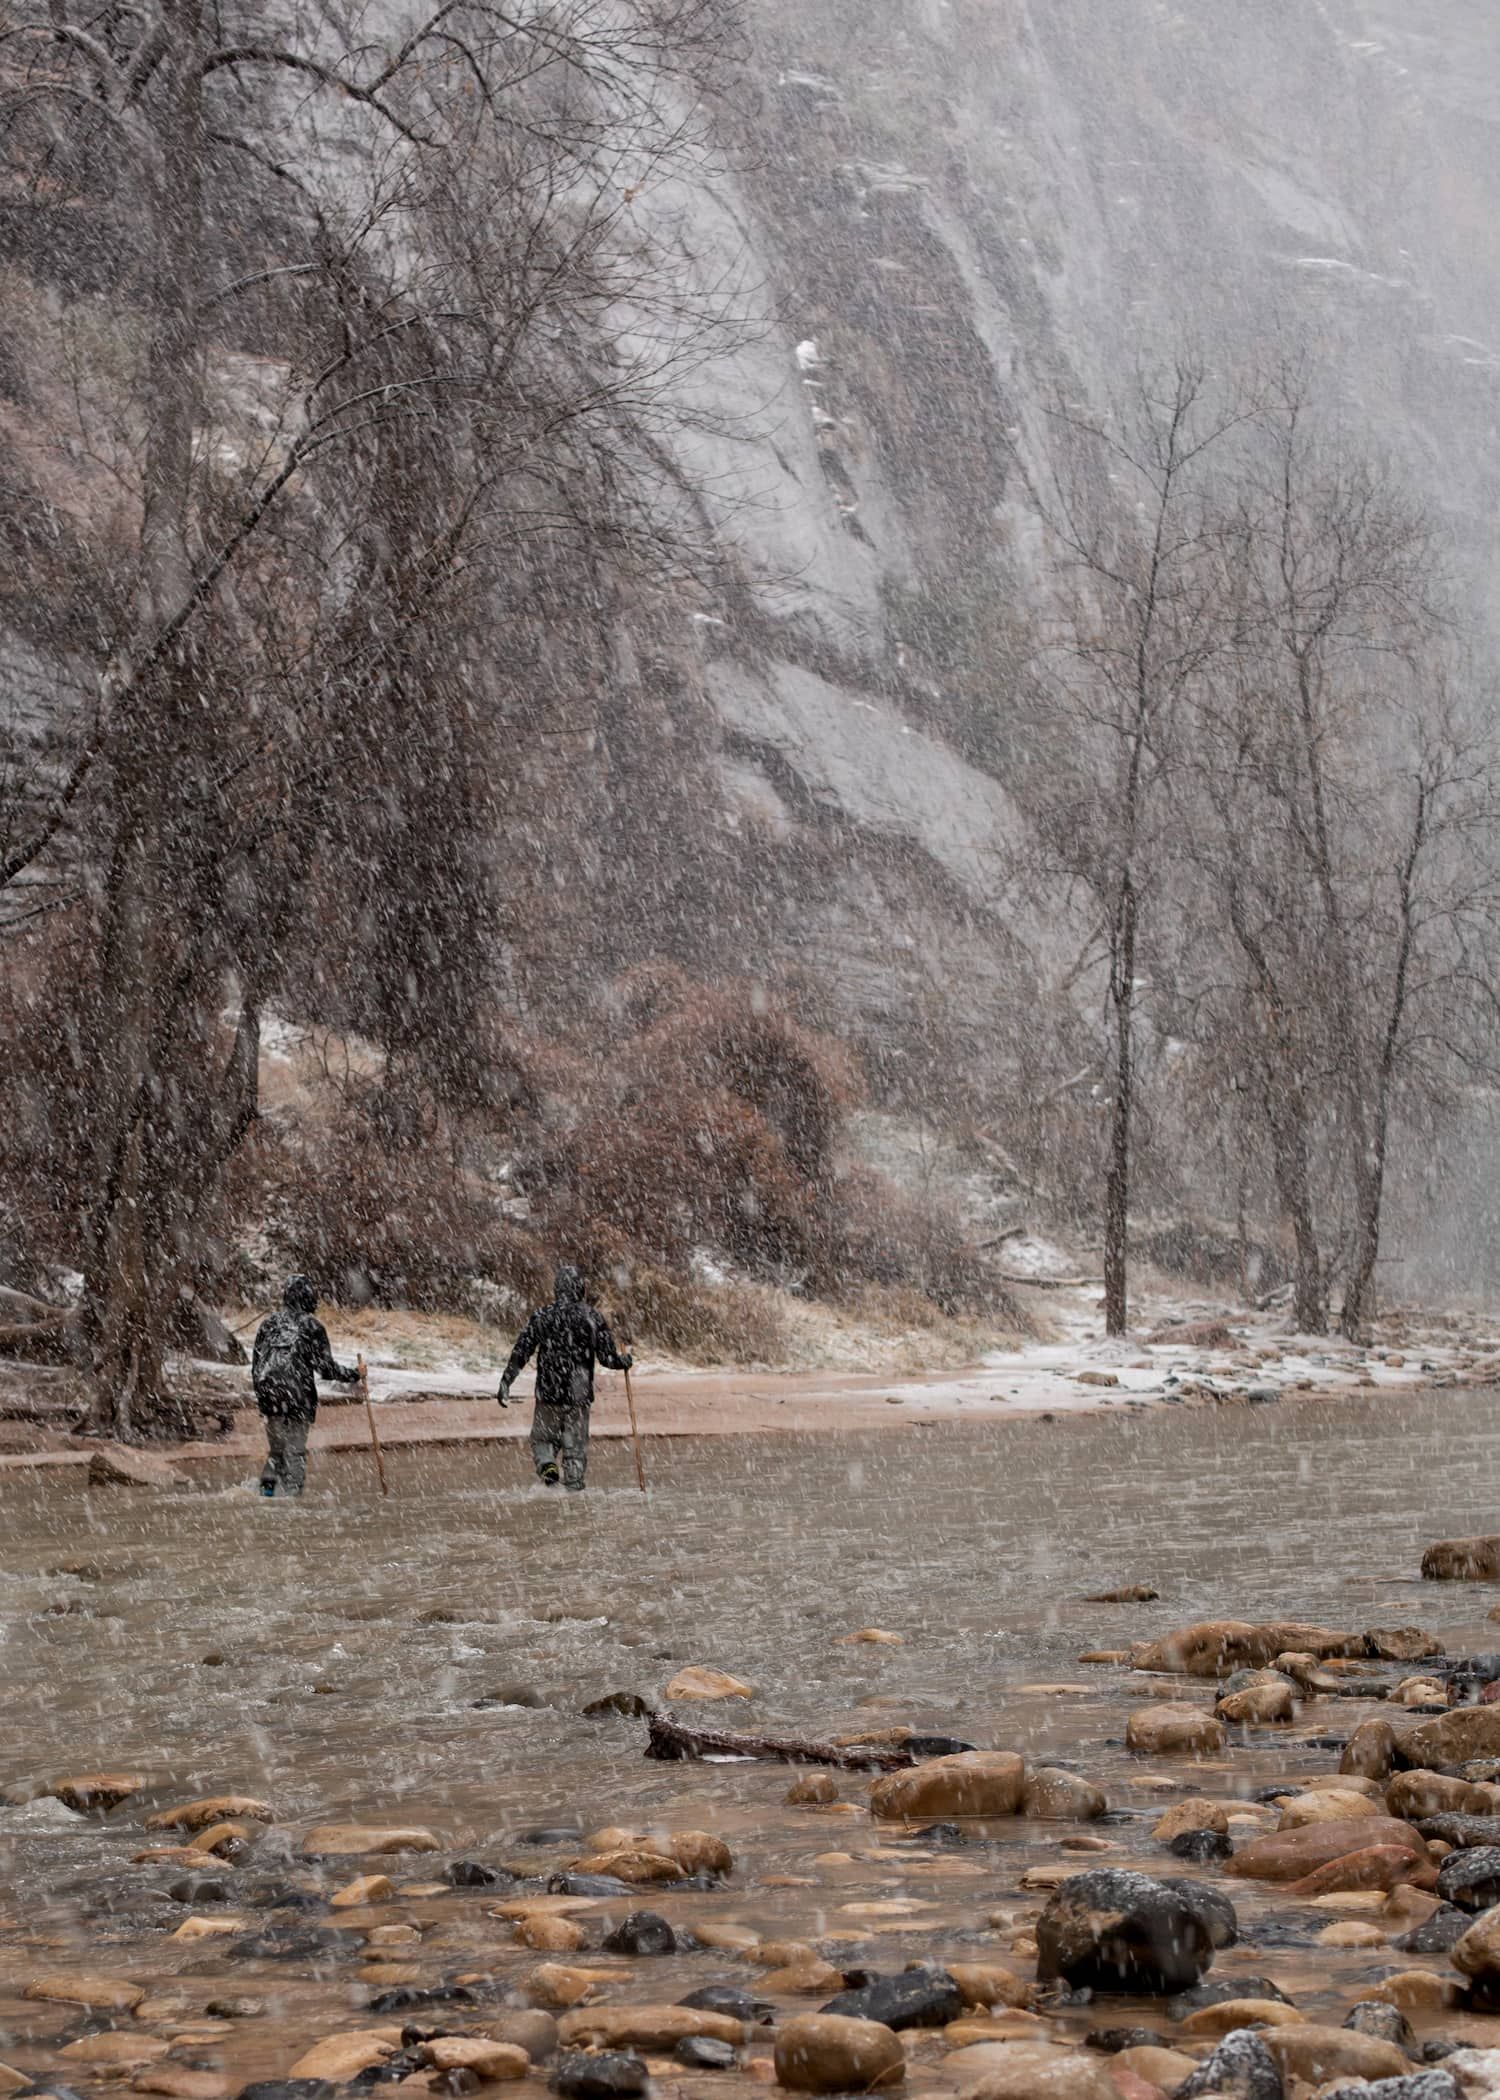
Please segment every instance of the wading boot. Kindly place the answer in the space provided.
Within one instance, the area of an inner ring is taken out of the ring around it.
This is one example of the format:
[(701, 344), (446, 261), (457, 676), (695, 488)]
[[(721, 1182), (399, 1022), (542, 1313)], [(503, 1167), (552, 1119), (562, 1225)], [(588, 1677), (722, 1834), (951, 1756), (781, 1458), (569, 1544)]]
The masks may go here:
[(545, 1486), (554, 1487), (560, 1484), (561, 1476), (559, 1466), (554, 1463), (546, 1463), (538, 1469), (538, 1477)]

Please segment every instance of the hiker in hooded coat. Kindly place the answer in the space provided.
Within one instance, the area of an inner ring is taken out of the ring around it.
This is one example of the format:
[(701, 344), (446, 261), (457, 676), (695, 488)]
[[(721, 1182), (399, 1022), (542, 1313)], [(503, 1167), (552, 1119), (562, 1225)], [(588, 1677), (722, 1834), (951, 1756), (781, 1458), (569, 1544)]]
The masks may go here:
[(317, 1381), (358, 1382), (359, 1369), (338, 1363), (332, 1355), (327, 1332), (316, 1316), (318, 1292), (309, 1278), (297, 1274), (285, 1284), (282, 1307), (268, 1316), (258, 1329), (253, 1346), (252, 1382), (266, 1428), (268, 1456), (260, 1478), (261, 1496), (299, 1495), (304, 1487), (308, 1435), (318, 1409)]
[(517, 1340), (500, 1381), (497, 1399), (507, 1407), (512, 1383), (533, 1354), (537, 1355), (534, 1413), (530, 1441), (536, 1472), (545, 1485), (584, 1490), (595, 1363), (624, 1372), (632, 1367), (633, 1357), (619, 1353), (604, 1317), (585, 1301), (583, 1277), (577, 1269), (566, 1265), (557, 1271), (553, 1302), (532, 1312)]

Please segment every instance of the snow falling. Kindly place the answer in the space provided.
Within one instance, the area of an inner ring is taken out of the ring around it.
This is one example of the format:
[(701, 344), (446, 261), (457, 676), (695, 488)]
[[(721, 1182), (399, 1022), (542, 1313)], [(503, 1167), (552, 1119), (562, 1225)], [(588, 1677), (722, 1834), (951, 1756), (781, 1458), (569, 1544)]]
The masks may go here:
[(1500, 19), (1478, 0), (1248, 8), (1242, 0), (530, 0), (16, 3), (0, 14), (0, 1664), (0, 2099), (326, 2100), (375, 2088), (611, 2100), (904, 2090), (920, 2100), (1470, 2100), (1500, 2093), (1500, 1611), (1496, 1017), (1500, 1009), (1500, 549), (1494, 389), (1500, 366)]

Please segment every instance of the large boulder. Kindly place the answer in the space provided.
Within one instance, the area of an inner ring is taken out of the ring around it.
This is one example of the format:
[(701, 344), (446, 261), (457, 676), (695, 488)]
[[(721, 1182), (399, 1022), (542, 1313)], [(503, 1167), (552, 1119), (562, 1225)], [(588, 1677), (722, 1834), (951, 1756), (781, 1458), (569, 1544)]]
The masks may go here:
[(1422, 1578), (1438, 1581), (1500, 1581), (1500, 1536), (1490, 1535), (1435, 1542), (1424, 1551), (1421, 1564)]
[(1038, 1980), (1046, 1984), (1061, 1979), (1071, 1987), (1162, 1996), (1191, 1988), (1212, 1963), (1216, 1938), (1205, 1908), (1176, 1884), (1132, 1871), (1102, 1868), (1075, 1875), (1053, 1893), (1036, 1926)]
[(1379, 1815), (1363, 1817), (1354, 1822), (1341, 1821), (1307, 1824), (1298, 1829), (1274, 1832), (1244, 1844), (1224, 1866), (1225, 1873), (1242, 1878), (1279, 1882), (1293, 1882), (1347, 1854), (1375, 1846), (1398, 1846), (1412, 1853), (1422, 1865), (1429, 1859), (1425, 1842), (1413, 1825)]
[(1500, 1705), (1465, 1706), (1420, 1722), (1397, 1738), (1397, 1757), (1408, 1768), (1455, 1766), (1472, 1760), (1500, 1758)]
[(821, 2013), (793, 2017), (780, 2031), (773, 2056), (777, 2081), (789, 2090), (813, 2093), (840, 2093), (890, 2089), (904, 2077), (905, 2056), (901, 2039), (889, 2028), (871, 2021)]
[(974, 1751), (937, 1758), (884, 1776), (873, 1783), (870, 1796), (871, 1814), (883, 1820), (942, 1818), (956, 1816), (996, 1817), (1015, 1814), (1021, 1809), (1025, 1787), (1025, 1765), (1019, 1754), (990, 1751)]

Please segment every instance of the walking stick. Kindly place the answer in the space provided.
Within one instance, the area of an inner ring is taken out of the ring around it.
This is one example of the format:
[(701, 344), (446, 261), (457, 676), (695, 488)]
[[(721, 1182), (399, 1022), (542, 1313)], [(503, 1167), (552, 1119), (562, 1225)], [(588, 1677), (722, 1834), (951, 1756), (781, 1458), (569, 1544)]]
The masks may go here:
[(641, 1442), (638, 1428), (629, 1369), (623, 1373), (627, 1399), (639, 1489), (644, 1494), (647, 1488)]
[(359, 1377), (364, 1393), (364, 1401), (373, 1452), (382, 1496), (389, 1496), (389, 1490), (382, 1450), (376, 1428), (368, 1387), (367, 1371), (364, 1357), (360, 1353), (356, 1358)]

